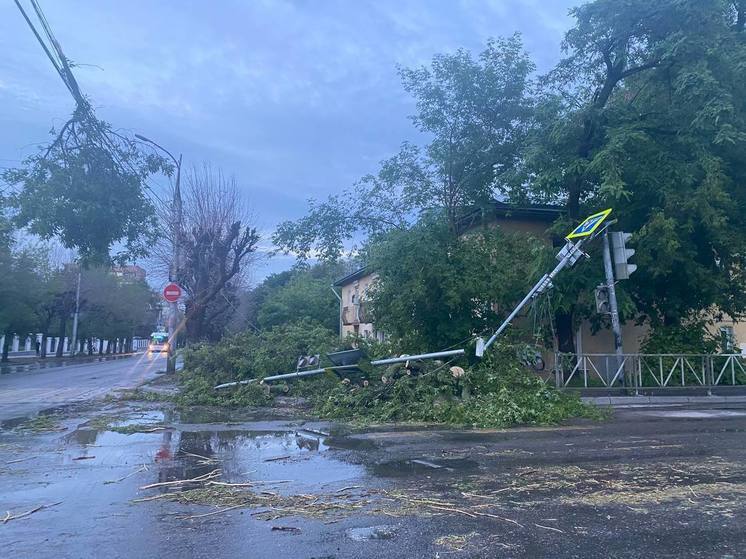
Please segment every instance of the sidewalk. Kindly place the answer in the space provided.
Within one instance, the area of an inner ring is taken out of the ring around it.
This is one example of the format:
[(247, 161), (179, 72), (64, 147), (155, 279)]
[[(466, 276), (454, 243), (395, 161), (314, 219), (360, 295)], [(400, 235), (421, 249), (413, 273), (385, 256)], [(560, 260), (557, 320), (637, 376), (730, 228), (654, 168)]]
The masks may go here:
[(590, 403), (601, 406), (609, 406), (618, 407), (633, 406), (691, 404), (716, 404), (739, 403), (746, 403), (746, 395), (739, 395), (725, 396), (721, 395), (703, 396), (699, 395), (695, 396), (640, 396), (607, 396), (585, 397), (580, 398), (583, 402)]
[(66, 356), (59, 358), (53, 356), (43, 359), (35, 356), (31, 356), (17, 360), (13, 358), (8, 362), (4, 363), (0, 363), (0, 374), (4, 374), (30, 371), (40, 369), (55, 368), (101, 361), (109, 361), (136, 355), (143, 352), (134, 352), (130, 353), (93, 355), (79, 355), (74, 357)]

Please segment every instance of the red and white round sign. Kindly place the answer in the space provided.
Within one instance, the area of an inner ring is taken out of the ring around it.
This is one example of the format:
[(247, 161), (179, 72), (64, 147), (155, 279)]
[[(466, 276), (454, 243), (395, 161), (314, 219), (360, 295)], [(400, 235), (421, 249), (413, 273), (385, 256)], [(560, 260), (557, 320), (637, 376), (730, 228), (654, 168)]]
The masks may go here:
[(179, 285), (175, 283), (168, 283), (164, 288), (163, 292), (163, 296), (165, 300), (171, 303), (177, 302), (182, 295), (182, 291)]

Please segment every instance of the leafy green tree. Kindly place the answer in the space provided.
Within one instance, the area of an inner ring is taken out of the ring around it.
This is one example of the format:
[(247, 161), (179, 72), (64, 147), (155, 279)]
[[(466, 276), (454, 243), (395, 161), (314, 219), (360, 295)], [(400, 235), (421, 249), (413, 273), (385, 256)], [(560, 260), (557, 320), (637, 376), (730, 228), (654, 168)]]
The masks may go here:
[(326, 265), (316, 265), (308, 267), (300, 267), (293, 270), (288, 281), (269, 292), (264, 298), (257, 314), (257, 324), (259, 328), (266, 329), (283, 324), (307, 319), (316, 322), (333, 331), (339, 331), (339, 303), (331, 289), (332, 283), (342, 275), (342, 266)]
[[(736, 318), (746, 312), (746, 191), (744, 187), (746, 160), (746, 91), (742, 73), (746, 59), (746, 45), (743, 28), (743, 3), (717, 0), (663, 0), (659, 2), (596, 0), (573, 10), (577, 24), (567, 33), (564, 44), (567, 55), (546, 79), (535, 126), (518, 174), (504, 188), (514, 200), (554, 201), (565, 204), (571, 220), (606, 206), (614, 207), (619, 229), (632, 232), (638, 270), (623, 286), (637, 310), (632, 314), (656, 324), (677, 325), (704, 311), (725, 312)], [(564, 299), (564, 350), (571, 349), (572, 322), (582, 316), (578, 309), (579, 286), (586, 292), (592, 287), (581, 282), (577, 271), (565, 278)]]
[(17, 191), (11, 199), (16, 210), (15, 221), (44, 239), (58, 238), (65, 247), (77, 250), (84, 265), (106, 264), (110, 262), (110, 249), (116, 244), (123, 244), (124, 250), (120, 257), (145, 254), (156, 227), (154, 208), (145, 192), (145, 181), (150, 174), (163, 170), (170, 173), (170, 169), (158, 155), (140, 153), (136, 143), (112, 130), (109, 124), (97, 119), (88, 106), (78, 109), (47, 147), (25, 161), (23, 168), (5, 171), (1, 177)]
[(8, 246), (0, 250), (0, 267), (3, 271), (0, 281), (0, 331), (5, 337), (5, 343), (2, 349), (2, 361), (7, 361), (13, 335), (17, 334), (22, 337), (36, 329), (37, 324), (36, 309), (42, 294), (42, 287), (40, 268), (42, 263), (34, 252), (29, 250), (14, 251)]
[(152, 312), (154, 295), (152, 291), (144, 281), (125, 281), (112, 275), (107, 268), (84, 270), (81, 282), (81, 307), (79, 339), (97, 337), (110, 340), (118, 338), (130, 341), (135, 335), (146, 336), (152, 331), (155, 320)]
[(463, 48), (452, 54), (435, 55), (429, 67), (400, 70), (403, 87), (416, 101), (417, 112), (412, 118), (415, 128), (432, 140), (422, 147), (405, 141), (399, 153), (384, 161), (377, 173), (365, 176), (350, 190), (320, 203), (311, 201), (308, 214), (299, 220), (281, 223), (272, 239), (281, 250), (297, 254), (302, 260), (315, 255), (323, 260), (337, 260), (343, 255), (346, 241), (371, 238), (389, 231), (407, 229), (423, 215), (438, 207), (452, 236), (457, 234), (459, 218), (471, 207), (488, 203), (493, 195), (495, 171), (506, 172), (516, 164), (531, 112), (531, 101), (528, 93), (533, 65), (524, 50), (519, 36), (515, 35), (506, 39), (490, 39), (485, 50), (475, 58)]
[(392, 233), (384, 240), (371, 246), (370, 264), (379, 276), (370, 295), (370, 305), (377, 328), (399, 340), (410, 350), (435, 350), (461, 343), (465, 339), (494, 327), (499, 318), (507, 315), (515, 301), (519, 300), (532, 276), (536, 274), (535, 264), (545, 248), (539, 241), (523, 235), (506, 233), (496, 228), (485, 228), (461, 237), (452, 237), (445, 222), (425, 220), (408, 231)]

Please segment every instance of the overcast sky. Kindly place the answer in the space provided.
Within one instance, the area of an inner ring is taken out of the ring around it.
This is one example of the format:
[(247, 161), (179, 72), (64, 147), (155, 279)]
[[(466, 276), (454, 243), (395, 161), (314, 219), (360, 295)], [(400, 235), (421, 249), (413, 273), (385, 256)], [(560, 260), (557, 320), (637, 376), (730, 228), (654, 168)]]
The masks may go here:
[[(581, 0), (219, 0), (209, 1), (161, 0), (38, 0), (68, 58), (84, 66), (74, 69), (81, 88), (93, 101), (99, 115), (116, 127), (149, 136), (174, 152), (183, 152), (186, 165), (208, 162), (235, 176), (254, 206), (260, 228), (270, 234), (277, 222), (303, 215), (308, 197), (321, 198), (346, 187), (365, 174), (376, 170), (378, 161), (396, 152), (402, 140), (418, 138), (407, 117), (413, 112), (413, 103), (401, 89), (396, 72), (397, 65), (412, 66), (427, 64), (433, 54), (463, 47), (478, 52), (489, 37), (522, 32), (526, 47), (542, 72), (559, 59), (561, 38), (571, 23), (567, 10)], [(15, 166), (40, 143), (47, 140), (49, 128), (62, 124), (73, 110), (73, 101), (11, 0), (0, 2), (0, 48), (5, 55), (0, 63), (0, 168)], [(260, 275), (289, 266), (287, 258), (268, 263)]]

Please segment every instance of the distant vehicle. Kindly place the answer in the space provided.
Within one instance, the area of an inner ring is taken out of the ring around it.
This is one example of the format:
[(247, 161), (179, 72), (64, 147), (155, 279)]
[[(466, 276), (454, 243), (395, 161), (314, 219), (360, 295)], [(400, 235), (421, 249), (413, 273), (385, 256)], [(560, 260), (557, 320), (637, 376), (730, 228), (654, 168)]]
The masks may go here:
[(168, 333), (164, 332), (153, 332), (150, 337), (150, 341), (148, 347), (148, 353), (168, 353), (169, 347), (168, 337)]

